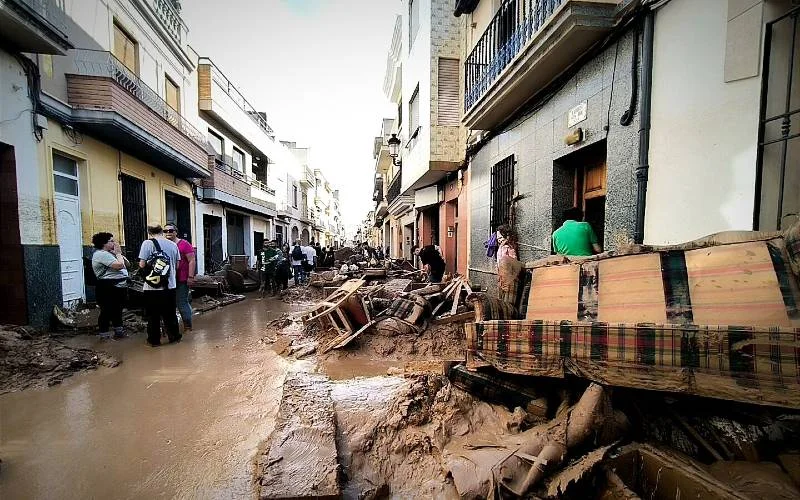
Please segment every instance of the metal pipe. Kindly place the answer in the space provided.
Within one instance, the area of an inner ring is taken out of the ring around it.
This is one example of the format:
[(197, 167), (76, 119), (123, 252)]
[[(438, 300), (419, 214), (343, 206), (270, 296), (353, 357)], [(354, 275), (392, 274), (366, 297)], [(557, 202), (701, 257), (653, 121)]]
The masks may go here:
[[(651, 122), (651, 107), (654, 29), (654, 13), (650, 11), (645, 16), (642, 49), (640, 120), (639, 137), (639, 163), (636, 169), (636, 214), (634, 234), (634, 242), (638, 244), (644, 243), (644, 228), (646, 208), (646, 200), (649, 166), (649, 149)], [(638, 46), (633, 49), (638, 51)]]

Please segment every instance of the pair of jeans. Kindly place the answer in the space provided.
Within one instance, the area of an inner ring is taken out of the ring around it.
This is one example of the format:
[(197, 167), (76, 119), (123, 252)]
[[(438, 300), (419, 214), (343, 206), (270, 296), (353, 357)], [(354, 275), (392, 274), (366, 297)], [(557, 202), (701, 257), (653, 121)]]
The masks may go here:
[(126, 289), (115, 286), (121, 280), (116, 280), (98, 279), (96, 287), (96, 299), (97, 303), (100, 307), (100, 314), (98, 318), (98, 327), (100, 333), (106, 333), (110, 331), (110, 327), (120, 328), (123, 326), (122, 317), (123, 306), (126, 295)]
[(161, 289), (159, 290), (147, 290), (143, 292), (148, 321), (147, 328), (147, 341), (151, 344), (156, 345), (160, 344), (161, 328), (161, 322), (163, 321), (169, 341), (172, 342), (180, 340), (181, 336), (179, 329), (176, 311), (176, 289)]
[(190, 294), (190, 288), (187, 282), (177, 282), (176, 297), (177, 308), (182, 318), (185, 328), (192, 328), (192, 317), (193, 311), (189, 302)]
[(301, 265), (295, 265), (293, 266), (294, 274), (294, 282), (296, 286), (300, 284), (304, 281), (305, 271), (304, 273), (303, 266)]

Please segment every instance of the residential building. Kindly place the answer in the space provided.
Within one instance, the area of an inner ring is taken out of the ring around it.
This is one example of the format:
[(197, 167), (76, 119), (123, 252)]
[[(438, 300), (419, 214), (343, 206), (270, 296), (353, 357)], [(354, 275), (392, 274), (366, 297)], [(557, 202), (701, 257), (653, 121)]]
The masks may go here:
[[(389, 131), (400, 144), (395, 157), (388, 159), (388, 138), (376, 144), (376, 188), (379, 182), (385, 187), (386, 208), (377, 201), (376, 213), (383, 215), (381, 240), (390, 248), (392, 257), (410, 258), (413, 246), (440, 245), (449, 272), (466, 273), (469, 231), (468, 213), (465, 209), (469, 192), (465, 187), (469, 177), (465, 169), (465, 130), (461, 122), (462, 67), (464, 29), (460, 20), (453, 16), (451, 2), (440, 0), (407, 0), (402, 3), (402, 14), (397, 17), (394, 34), (388, 55), (383, 90), (398, 111)], [(386, 137), (386, 123), (381, 137)], [(459, 202), (462, 207), (459, 220)]]
[(522, 261), (551, 254), (551, 233), (561, 225), (565, 208), (581, 207), (606, 251), (629, 243), (674, 244), (724, 230), (784, 229), (797, 220), (800, 181), (793, 118), (797, 111), (798, 89), (795, 64), (799, 52), (792, 35), (797, 29), (800, 9), (791, 1), (674, 0), (649, 4), (633, 0), (528, 2), (458, 1), (456, 11), (466, 27), (464, 123), (468, 130), (472, 227), (470, 278), (491, 287), (496, 283), (493, 259), (482, 256), (486, 239), (502, 223), (511, 223), (520, 234)]
[(93, 288), (85, 286), (83, 258), (92, 254), (91, 235), (101, 230), (113, 233), (130, 259), (135, 259), (148, 222), (177, 221), (186, 238), (194, 242), (193, 180), (210, 176), (204, 133), (199, 132), (195, 67), (177, 1), (127, 0), (68, 2), (53, 0), (3, 0), (0, 4), (0, 23), (4, 49), (1, 53), (3, 86), (0, 125), (5, 185), (17, 188), (3, 193), (3, 223), (8, 235), (3, 254), (10, 260), (4, 268), (17, 270), (7, 282), (12, 303), (3, 312), (3, 321), (47, 325), (54, 305), (69, 305), (93, 297)]
[(464, 61), (465, 83), (463, 125), (471, 131), (469, 137), (471, 240), (470, 279), (492, 289), (496, 284), (495, 260), (485, 256), (484, 242), (500, 224), (510, 224), (519, 232), (521, 260), (526, 261), (550, 254), (552, 232), (562, 224), (564, 209), (577, 206), (584, 210), (602, 245), (609, 250), (633, 239), (636, 213), (636, 187), (635, 174), (638, 163), (640, 106), (636, 105), (641, 18), (634, 16), (636, 1), (583, 1), (563, 0), (536, 2), (479, 0), (458, 2), (455, 14), (461, 18), (465, 32)]
[(661, 244), (677, 243), (725, 230), (784, 230), (797, 221), (800, 210), (800, 65), (800, 5), (789, 0), (751, 1), (712, 0), (700, 2), (673, 0), (654, 11), (652, 87), (652, 111), (645, 215), (643, 229), (644, 243)]
[[(209, 165), (212, 175), (199, 183), (197, 209), (197, 233), (203, 235), (203, 244), (198, 246), (199, 271), (216, 267), (231, 255), (249, 255), (253, 265), (255, 252), (261, 248), (264, 240), (270, 240), (275, 237), (277, 209), (276, 189), (277, 179), (273, 172), (283, 146), (277, 141), (264, 113), (256, 111), (247, 99), (210, 58), (200, 57), (197, 68), (199, 112), (210, 147), (214, 154)], [(285, 203), (285, 189), (280, 195)]]

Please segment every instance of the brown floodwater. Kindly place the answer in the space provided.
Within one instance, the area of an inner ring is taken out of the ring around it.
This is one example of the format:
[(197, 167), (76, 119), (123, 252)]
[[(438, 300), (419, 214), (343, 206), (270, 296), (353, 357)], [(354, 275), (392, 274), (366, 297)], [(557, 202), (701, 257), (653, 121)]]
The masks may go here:
[(0, 396), (0, 498), (252, 498), (253, 461), (260, 443), (271, 433), (288, 363), (262, 342), (266, 322), (291, 308), (278, 300), (253, 298), (195, 317), (195, 330), (180, 343), (152, 349), (144, 345), (144, 334), (111, 343), (82, 337), (74, 341), (105, 350), (124, 362), (118, 367), (77, 374), (58, 386), (42, 390), (30, 390)]

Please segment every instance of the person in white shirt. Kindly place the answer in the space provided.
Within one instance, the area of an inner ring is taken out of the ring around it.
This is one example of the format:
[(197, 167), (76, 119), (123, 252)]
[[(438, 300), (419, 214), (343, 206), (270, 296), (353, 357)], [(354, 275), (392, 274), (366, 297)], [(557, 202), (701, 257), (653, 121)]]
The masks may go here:
[(96, 250), (92, 256), (92, 268), (97, 280), (95, 297), (100, 309), (100, 314), (98, 318), (99, 336), (106, 339), (111, 337), (110, 327), (113, 326), (115, 338), (125, 337), (122, 319), (122, 310), (126, 295), (125, 285), (128, 279), (127, 262), (112, 234), (107, 232), (100, 232), (92, 236), (92, 243)]
[(170, 258), (169, 274), (167, 286), (163, 288), (154, 288), (145, 280), (143, 287), (143, 295), (148, 318), (147, 335), (147, 342), (149, 346), (155, 347), (160, 345), (161, 331), (161, 321), (163, 320), (168, 338), (170, 343), (179, 342), (182, 336), (180, 332), (177, 317), (176, 288), (176, 269), (180, 259), (180, 255), (177, 245), (164, 237), (163, 229), (159, 223), (148, 227), (147, 228), (149, 238), (142, 243), (139, 254), (139, 266), (142, 270), (147, 268), (147, 260), (159, 249)]
[(305, 256), (308, 266), (304, 271), (309, 272), (315, 269), (317, 264), (317, 254), (316, 249), (312, 246), (302, 246), (302, 250)]

